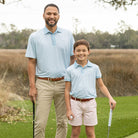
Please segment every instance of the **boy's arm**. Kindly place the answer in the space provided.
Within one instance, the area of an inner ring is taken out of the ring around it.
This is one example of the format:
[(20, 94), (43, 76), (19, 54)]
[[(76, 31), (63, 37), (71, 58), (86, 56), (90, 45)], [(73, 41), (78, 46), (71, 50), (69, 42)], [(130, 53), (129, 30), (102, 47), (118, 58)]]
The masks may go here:
[(70, 116), (73, 116), (74, 118), (74, 116), (71, 110), (70, 99), (70, 95), (69, 95), (71, 88), (71, 82), (67, 81), (65, 83), (65, 98), (66, 108), (67, 112), (66, 115), (69, 120), (71, 120)]
[(102, 79), (100, 78), (98, 78), (96, 79), (98, 86), (102, 92), (109, 100), (109, 102), (110, 108), (114, 109), (116, 105), (116, 102), (113, 98), (109, 92), (107, 88), (104, 84)]

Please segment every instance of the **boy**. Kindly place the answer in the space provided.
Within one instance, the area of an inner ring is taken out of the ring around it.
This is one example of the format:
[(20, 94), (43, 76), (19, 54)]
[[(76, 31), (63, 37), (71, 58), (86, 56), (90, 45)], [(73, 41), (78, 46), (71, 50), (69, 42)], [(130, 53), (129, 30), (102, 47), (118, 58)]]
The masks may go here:
[(114, 109), (116, 105), (116, 101), (113, 99), (108, 90), (104, 84), (101, 77), (101, 73), (99, 68), (98, 65), (92, 63), (88, 60), (88, 56), (90, 53), (89, 43), (85, 40), (81, 39), (83, 40), (78, 40), (74, 45), (74, 54), (76, 58), (76, 60), (74, 64), (67, 68), (66, 74), (65, 77), (65, 97), (67, 113), (66, 114), (69, 120), (69, 124), (72, 125), (72, 131), (71, 138), (78, 138), (80, 133), (80, 128), (82, 124), (84, 124), (86, 128), (86, 134), (88, 138), (95, 138), (94, 126), (97, 124), (97, 120), (96, 103), (95, 98), (97, 97), (96, 92), (96, 83), (97, 83), (100, 89), (105, 96), (108, 97), (109, 101), (110, 108)]

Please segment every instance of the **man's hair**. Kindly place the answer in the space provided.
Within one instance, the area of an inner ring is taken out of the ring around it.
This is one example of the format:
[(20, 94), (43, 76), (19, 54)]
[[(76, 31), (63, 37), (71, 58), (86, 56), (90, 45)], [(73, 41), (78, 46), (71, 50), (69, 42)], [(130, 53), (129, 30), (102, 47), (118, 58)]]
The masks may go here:
[(76, 41), (74, 44), (74, 50), (75, 50), (77, 46), (81, 45), (85, 45), (87, 48), (89, 52), (90, 47), (89, 44), (89, 42), (83, 39), (80, 40)]
[(44, 9), (44, 14), (48, 6), (49, 7), (56, 7), (58, 11), (59, 14), (59, 7), (56, 5), (52, 3), (47, 5), (46, 5)]

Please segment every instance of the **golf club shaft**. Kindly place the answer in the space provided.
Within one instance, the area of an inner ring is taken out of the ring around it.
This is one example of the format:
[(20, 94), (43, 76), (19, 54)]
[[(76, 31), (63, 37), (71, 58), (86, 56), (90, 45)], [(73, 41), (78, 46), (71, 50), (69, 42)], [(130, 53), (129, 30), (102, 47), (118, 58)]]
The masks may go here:
[(109, 134), (110, 128), (108, 125), (108, 134), (107, 138), (109, 138)]
[(33, 100), (33, 138), (34, 138), (34, 134), (35, 126), (35, 104)]

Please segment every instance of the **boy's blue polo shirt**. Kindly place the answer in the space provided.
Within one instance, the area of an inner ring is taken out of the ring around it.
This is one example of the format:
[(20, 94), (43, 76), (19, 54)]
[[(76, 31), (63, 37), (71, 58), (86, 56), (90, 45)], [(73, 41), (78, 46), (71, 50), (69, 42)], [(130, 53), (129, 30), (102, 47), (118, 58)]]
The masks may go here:
[(91, 63), (88, 59), (88, 63), (83, 67), (75, 62), (74, 64), (67, 68), (65, 76), (65, 81), (70, 81), (71, 83), (71, 90), (70, 95), (72, 95), (74, 97), (82, 99), (95, 98), (97, 97), (96, 90), (96, 80), (97, 78), (101, 78), (101, 72), (98, 66), (98, 65)]
[(58, 28), (57, 29), (54, 33), (51, 32), (45, 27), (39, 31), (32, 33), (29, 38), (27, 50), (25, 56), (29, 58), (33, 58), (37, 59), (36, 72), (36, 76), (42, 77), (46, 77), (55, 78), (61, 77), (65, 75), (65, 71), (66, 69), (70, 64), (70, 56), (74, 55), (73, 54), (73, 49), (74, 39), (72, 33), (64, 29)]

